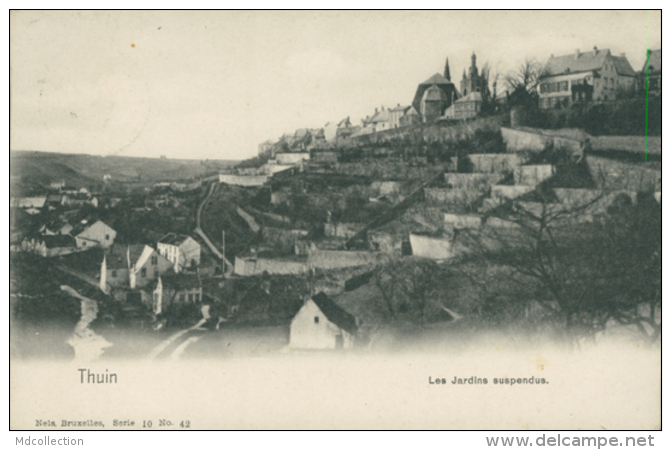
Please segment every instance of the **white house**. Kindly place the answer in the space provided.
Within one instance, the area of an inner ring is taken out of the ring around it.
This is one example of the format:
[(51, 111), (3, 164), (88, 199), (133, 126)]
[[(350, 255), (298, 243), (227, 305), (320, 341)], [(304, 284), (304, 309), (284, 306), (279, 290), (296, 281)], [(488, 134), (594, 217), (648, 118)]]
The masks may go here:
[(197, 274), (178, 274), (174, 275), (159, 276), (153, 295), (152, 309), (155, 314), (160, 314), (173, 305), (177, 303), (200, 303), (202, 300), (202, 286), (200, 278)]
[(112, 247), (105, 254), (101, 265), (100, 282), (100, 289), (109, 294), (111, 287), (129, 287), (133, 289), (144, 287), (157, 280), (159, 276), (171, 271), (173, 264), (149, 245), (133, 244), (125, 246), (117, 245)]
[(84, 248), (99, 247), (108, 248), (113, 245), (117, 232), (102, 221), (98, 220), (93, 223), (83, 221), (76, 226), (71, 230), (70, 234), (75, 237), (76, 244), (78, 248)]
[(158, 253), (167, 259), (174, 265), (174, 269), (176, 273), (180, 273), (185, 269), (192, 267), (196, 267), (200, 265), (200, 257), (201, 247), (194, 239), (188, 236), (173, 233), (169, 233), (158, 241), (157, 246)]
[(145, 245), (142, 252), (136, 261), (130, 261), (129, 272), (129, 284), (131, 289), (141, 288), (156, 280), (162, 275), (169, 271), (174, 267), (173, 263), (163, 256), (159, 254), (156, 250), (149, 246)]
[(340, 307), (330, 298), (321, 292), (305, 302), (303, 306), (293, 318), (290, 327), (290, 349), (328, 349), (349, 348), (353, 347), (358, 325), (358, 319)]

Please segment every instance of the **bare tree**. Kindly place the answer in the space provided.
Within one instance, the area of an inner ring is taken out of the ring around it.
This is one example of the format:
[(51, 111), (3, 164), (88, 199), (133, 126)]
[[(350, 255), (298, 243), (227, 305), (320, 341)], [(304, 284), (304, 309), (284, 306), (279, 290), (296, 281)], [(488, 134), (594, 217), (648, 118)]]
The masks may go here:
[(506, 83), (511, 91), (521, 90), (522, 89), (530, 94), (535, 93), (536, 89), (543, 77), (546, 73), (543, 64), (532, 58), (526, 58), (518, 67), (508, 73), (505, 78)]
[(472, 235), (469, 243), (474, 261), (479, 259), (481, 264), (492, 264), (513, 269), (509, 281), (523, 286), (568, 341), (574, 343), (585, 337), (592, 337), (613, 321), (637, 327), (644, 339), (654, 343), (659, 337), (661, 323), (658, 316), (661, 303), (661, 218), (656, 226), (654, 206), (630, 205), (605, 211), (604, 206), (609, 197), (601, 195), (580, 204), (538, 203), (511, 203), (499, 208), (490, 220), (498, 221), (495, 227), (486, 227), (484, 233)]

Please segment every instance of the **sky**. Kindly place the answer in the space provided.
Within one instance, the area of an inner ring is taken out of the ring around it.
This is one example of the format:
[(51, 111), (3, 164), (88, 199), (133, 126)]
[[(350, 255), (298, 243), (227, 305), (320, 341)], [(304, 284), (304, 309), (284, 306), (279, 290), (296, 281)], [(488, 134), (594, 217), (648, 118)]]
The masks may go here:
[(647, 48), (661, 48), (661, 13), (657, 11), (566, 11), (562, 12), (470, 11), (293, 12), (207, 11), (12, 11), (10, 15), (10, 149), (110, 155), (205, 159), (242, 159), (257, 155), (258, 144), (302, 128), (319, 128), (349, 116), (355, 123), (378, 108), (411, 104), (417, 85), (437, 72), (442, 73), (448, 56), (453, 82), (458, 83), (474, 51), (479, 69), (487, 62), (493, 74), (504, 75), (530, 57), (544, 63), (551, 56), (608, 47), (615, 56), (624, 52), (636, 72), (643, 68)]

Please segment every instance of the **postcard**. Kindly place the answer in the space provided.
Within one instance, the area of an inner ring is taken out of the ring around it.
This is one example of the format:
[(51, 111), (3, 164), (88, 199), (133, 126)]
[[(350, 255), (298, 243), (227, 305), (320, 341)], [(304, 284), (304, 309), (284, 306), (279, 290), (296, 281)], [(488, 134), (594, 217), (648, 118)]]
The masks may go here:
[(10, 430), (51, 434), (46, 446), (70, 431), (189, 430), (661, 430), (661, 11), (16, 11), (10, 11)]

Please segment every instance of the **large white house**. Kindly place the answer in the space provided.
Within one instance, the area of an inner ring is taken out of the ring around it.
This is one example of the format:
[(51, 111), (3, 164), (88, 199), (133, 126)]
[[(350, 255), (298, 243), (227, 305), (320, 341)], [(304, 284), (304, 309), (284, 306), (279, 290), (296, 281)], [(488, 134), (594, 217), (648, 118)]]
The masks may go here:
[(199, 266), (201, 249), (200, 245), (191, 237), (174, 233), (169, 233), (158, 241), (157, 246), (158, 253), (170, 261), (174, 266), (175, 273), (179, 273), (186, 269)]
[(358, 325), (358, 319), (338, 306), (335, 302), (322, 292), (307, 300), (292, 320), (290, 328), (290, 349), (328, 349), (349, 348), (353, 347)]
[(573, 54), (558, 56), (551, 55), (545, 66), (543, 76), (539, 86), (540, 107), (545, 109), (566, 106), (576, 101), (588, 100), (602, 101), (615, 100), (618, 91), (626, 92), (636, 88), (636, 74), (624, 54), (617, 56), (612, 55), (609, 49), (598, 49), (594, 47), (593, 51), (583, 52), (576, 50)]

